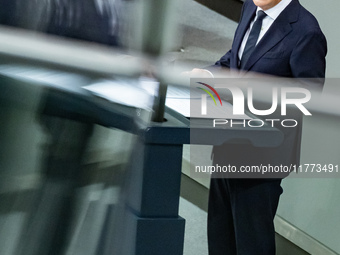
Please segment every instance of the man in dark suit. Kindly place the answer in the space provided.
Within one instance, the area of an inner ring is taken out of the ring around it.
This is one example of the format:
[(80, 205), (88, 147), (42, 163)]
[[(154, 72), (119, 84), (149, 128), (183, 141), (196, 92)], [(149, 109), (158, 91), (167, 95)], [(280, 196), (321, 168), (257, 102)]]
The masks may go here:
[[(325, 75), (325, 58), (327, 50), (326, 40), (314, 16), (310, 13), (296, 0), (247, 0), (244, 4), (240, 21), (235, 34), (231, 50), (212, 66), (205, 69), (194, 69), (189, 75), (211, 77), (216, 72), (226, 68), (246, 72), (254, 72), (290, 78), (315, 78), (317, 87), (322, 88)], [(273, 222), (282, 190), (280, 185), (282, 177), (267, 179), (249, 179), (217, 178), (212, 177), (211, 181), (208, 214), (208, 232), (209, 254), (214, 255), (240, 254), (245, 255), (275, 255), (275, 232)], [(301, 125), (302, 115), (293, 111), (288, 114), (299, 120), (299, 125), (292, 129), (280, 128), (284, 135), (284, 142), (277, 148), (256, 148), (251, 145), (238, 144), (217, 146), (213, 151), (213, 163), (219, 165), (248, 166), (264, 164), (281, 165), (299, 164), (301, 136)], [(273, 116), (280, 115), (274, 112)]]

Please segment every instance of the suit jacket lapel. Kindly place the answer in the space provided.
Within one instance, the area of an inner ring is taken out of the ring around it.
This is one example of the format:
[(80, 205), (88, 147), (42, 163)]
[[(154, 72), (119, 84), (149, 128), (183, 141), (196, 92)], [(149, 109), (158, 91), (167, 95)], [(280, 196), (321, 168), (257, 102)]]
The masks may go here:
[(254, 51), (250, 57), (244, 68), (245, 70), (249, 70), (261, 57), (278, 43), (286, 36), (292, 31), (291, 23), (296, 21), (298, 18), (299, 8), (295, 5), (299, 5), (298, 1), (293, 0), (279, 16), (273, 23), (269, 29), (260, 41), (256, 47)]
[(256, 10), (257, 8), (252, 2), (249, 7), (249, 8), (244, 9), (244, 13), (242, 15), (242, 19), (239, 25), (237, 33), (235, 35), (233, 46), (236, 51), (235, 50), (236, 57), (233, 62), (232, 65), (233, 68), (238, 68), (238, 61), (239, 63), (238, 55), (239, 49), (242, 43), (244, 36), (248, 29), (252, 20), (253, 20), (256, 14)]

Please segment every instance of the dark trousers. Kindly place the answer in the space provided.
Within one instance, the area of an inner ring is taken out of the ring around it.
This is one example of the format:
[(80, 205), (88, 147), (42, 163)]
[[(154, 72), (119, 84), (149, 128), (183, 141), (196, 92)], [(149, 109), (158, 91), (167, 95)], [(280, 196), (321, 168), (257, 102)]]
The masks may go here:
[(208, 212), (208, 237), (209, 255), (275, 255), (275, 233), (273, 221), (278, 206), (279, 198), (283, 191), (280, 185), (281, 179), (274, 180), (254, 179), (240, 179), (212, 178), (211, 181)]

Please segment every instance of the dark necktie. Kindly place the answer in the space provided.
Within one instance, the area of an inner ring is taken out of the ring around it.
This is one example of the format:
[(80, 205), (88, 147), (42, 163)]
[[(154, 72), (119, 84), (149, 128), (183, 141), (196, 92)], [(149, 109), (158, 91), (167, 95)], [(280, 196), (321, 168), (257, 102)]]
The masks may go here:
[(267, 16), (265, 12), (261, 10), (257, 12), (257, 18), (252, 27), (251, 31), (247, 40), (247, 42), (241, 58), (240, 67), (240, 69), (244, 69), (244, 67), (250, 56), (254, 50), (260, 33), (262, 27), (262, 23), (263, 19)]

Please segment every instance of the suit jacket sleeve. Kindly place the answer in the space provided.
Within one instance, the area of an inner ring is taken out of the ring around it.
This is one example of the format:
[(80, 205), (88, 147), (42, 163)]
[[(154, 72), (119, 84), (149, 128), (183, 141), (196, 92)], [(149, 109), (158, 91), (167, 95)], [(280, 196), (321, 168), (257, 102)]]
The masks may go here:
[(326, 63), (325, 58), (327, 51), (327, 45), (326, 40), (323, 34), (319, 28), (314, 28), (316, 29), (312, 31), (308, 31), (305, 35), (301, 36), (301, 39), (297, 43), (292, 52), (290, 60), (290, 64), (292, 72), (293, 77), (300, 78), (325, 78), (325, 73)]
[(213, 65), (205, 67), (205, 69), (206, 69), (213, 73), (214, 71), (218, 71), (222, 69), (223, 68), (230, 68), (230, 60), (231, 50), (230, 50), (223, 56), (222, 56), (220, 60), (219, 60)]
[(221, 59), (217, 61), (214, 65), (216, 67), (221, 67), (230, 68), (230, 62), (231, 50), (229, 50), (225, 55), (221, 57)]

